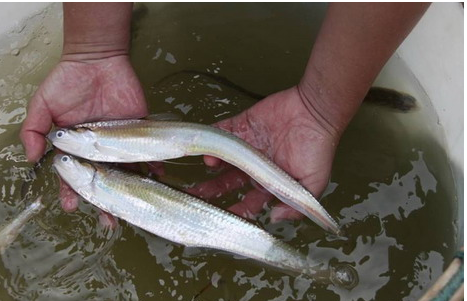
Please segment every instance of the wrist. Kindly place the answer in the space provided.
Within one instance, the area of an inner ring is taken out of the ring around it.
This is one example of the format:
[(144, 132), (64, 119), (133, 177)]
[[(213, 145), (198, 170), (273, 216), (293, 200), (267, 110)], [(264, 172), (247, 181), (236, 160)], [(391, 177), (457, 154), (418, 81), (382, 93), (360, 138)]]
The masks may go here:
[(64, 43), (61, 60), (64, 61), (71, 61), (90, 62), (103, 59), (119, 56), (129, 56), (129, 48), (127, 45), (123, 45), (116, 43), (88, 43), (70, 42)]
[(132, 11), (132, 3), (63, 3), (64, 15), (64, 42), (62, 60), (90, 61), (123, 55), (128, 55), (130, 44), (130, 27)]
[(370, 85), (363, 90), (361, 85), (358, 89), (345, 90), (337, 82), (333, 82), (332, 79), (326, 79), (322, 73), (318, 72), (312, 72), (316, 75), (312, 77), (303, 78), (297, 86), (297, 90), (304, 104), (310, 113), (316, 119), (330, 132), (339, 138), (356, 113)]

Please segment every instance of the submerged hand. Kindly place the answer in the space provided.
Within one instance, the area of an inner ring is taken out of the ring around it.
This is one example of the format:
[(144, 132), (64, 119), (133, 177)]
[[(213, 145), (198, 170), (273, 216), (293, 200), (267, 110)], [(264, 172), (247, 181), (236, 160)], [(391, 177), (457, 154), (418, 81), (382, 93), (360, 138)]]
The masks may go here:
[[(37, 161), (43, 155), (46, 144), (45, 136), (50, 130), (53, 123), (61, 127), (65, 127), (79, 123), (98, 120), (132, 118), (139, 118), (147, 115), (147, 107), (141, 86), (126, 55), (122, 55), (85, 62), (81, 61), (61, 61), (52, 71), (38, 89), (30, 102), (28, 109), (28, 114), (23, 124), (20, 135), (29, 161)], [(71, 211), (77, 208), (77, 197), (71, 189), (61, 184), (61, 191), (62, 207), (67, 211)]]
[[(340, 135), (330, 123), (321, 117), (313, 105), (313, 99), (305, 98), (298, 87), (294, 87), (269, 96), (241, 114), (217, 123), (216, 126), (228, 131), (243, 139), (267, 155), (280, 167), (296, 179), (315, 196), (319, 197), (327, 186), (337, 143)], [(245, 217), (259, 213), (262, 209), (265, 202), (269, 202), (273, 197), (257, 188), (248, 193), (242, 201), (229, 209), (235, 213)], [(217, 180), (201, 184), (190, 189), (191, 193), (206, 197), (222, 194), (225, 186), (231, 188), (235, 186), (230, 184), (223, 185)], [(271, 213), (271, 220), (275, 221), (288, 218), (300, 218), (301, 214), (284, 204), (274, 207)], [(238, 171), (226, 175), (223, 180), (234, 182), (241, 175)], [(205, 157), (205, 163), (210, 166), (217, 166), (221, 160), (212, 157)]]

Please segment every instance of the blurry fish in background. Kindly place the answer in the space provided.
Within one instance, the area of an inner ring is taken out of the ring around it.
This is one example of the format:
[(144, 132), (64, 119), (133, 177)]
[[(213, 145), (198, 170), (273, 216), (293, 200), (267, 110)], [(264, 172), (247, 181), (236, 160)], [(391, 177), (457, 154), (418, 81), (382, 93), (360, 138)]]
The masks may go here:
[(42, 197), (38, 197), (35, 201), (31, 203), (20, 213), (10, 222), (6, 224), (1, 228), (0, 233), (0, 251), (2, 254), (16, 238), (20, 233), (28, 221), (34, 217), (39, 213), (45, 208), (41, 201)]
[(381, 106), (393, 109), (396, 111), (406, 113), (415, 109), (416, 109), (416, 102), (415, 98), (408, 94), (400, 92), (390, 89), (379, 87), (372, 87), (368, 92), (364, 99), (364, 102)]
[[(416, 109), (416, 99), (412, 96), (406, 93), (383, 87), (371, 87), (368, 92), (363, 101), (366, 103), (373, 104), (393, 109), (399, 112), (408, 112)], [(206, 78), (237, 91), (240, 93), (245, 95), (254, 100), (258, 101), (266, 97), (268, 95), (262, 95), (246, 89), (238, 85), (225, 77), (207, 72), (192, 70), (183, 70), (164, 77), (156, 83), (156, 86), (169, 79), (183, 74), (190, 75), (196, 77), (202, 77)]]

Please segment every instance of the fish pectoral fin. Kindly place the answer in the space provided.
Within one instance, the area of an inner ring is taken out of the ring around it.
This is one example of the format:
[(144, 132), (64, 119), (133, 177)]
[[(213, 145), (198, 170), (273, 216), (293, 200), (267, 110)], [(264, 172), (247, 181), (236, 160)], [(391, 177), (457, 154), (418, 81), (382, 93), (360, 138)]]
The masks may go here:
[(108, 155), (110, 157), (115, 157), (115, 158), (124, 160), (128, 158), (128, 154), (125, 150), (118, 148), (111, 147), (103, 145), (97, 142), (95, 142), (94, 145), (95, 149), (101, 153), (104, 154)]
[(161, 113), (148, 115), (148, 116), (144, 118), (148, 120), (159, 121), (182, 121), (182, 116), (179, 115), (174, 113), (168, 112), (165, 113)]

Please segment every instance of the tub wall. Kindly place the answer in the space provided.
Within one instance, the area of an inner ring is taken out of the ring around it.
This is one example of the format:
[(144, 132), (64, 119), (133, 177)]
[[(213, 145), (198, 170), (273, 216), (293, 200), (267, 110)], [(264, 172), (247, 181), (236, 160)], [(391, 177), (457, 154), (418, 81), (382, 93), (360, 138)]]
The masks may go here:
[(427, 94), (436, 112), (438, 120), (436, 121), (444, 131), (443, 139), (437, 142), (446, 146), (447, 152), (451, 159), (454, 178), (456, 182), (459, 208), (458, 214), (459, 228), (458, 242), (459, 246), (463, 246), (463, 224), (464, 166), (464, 67), (463, 27), (464, 10), (460, 3), (433, 3), (426, 13), (408, 37), (399, 48), (396, 54), (406, 63)]
[(21, 24), (25, 19), (34, 14), (41, 11), (51, 3), (44, 2), (42, 3), (0, 3), (0, 35), (11, 30)]

